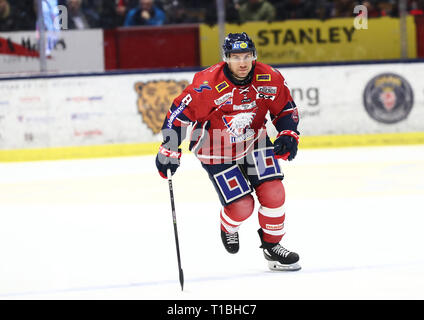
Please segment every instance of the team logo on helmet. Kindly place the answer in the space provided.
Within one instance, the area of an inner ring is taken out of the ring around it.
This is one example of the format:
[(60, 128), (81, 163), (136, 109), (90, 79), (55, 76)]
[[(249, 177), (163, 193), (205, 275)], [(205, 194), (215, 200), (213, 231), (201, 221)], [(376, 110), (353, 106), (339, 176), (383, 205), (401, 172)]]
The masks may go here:
[(379, 122), (390, 124), (404, 120), (409, 114), (413, 106), (413, 91), (408, 81), (401, 76), (391, 73), (384, 73), (375, 77), (369, 81), (364, 91), (363, 98), (365, 108), (370, 117)]
[(142, 116), (142, 120), (152, 131), (155, 135), (160, 132), (167, 113), (173, 101), (189, 84), (186, 80), (179, 81), (171, 80), (161, 80), (157, 81), (138, 82), (134, 84), (134, 88), (138, 96), (137, 102), (138, 110)]

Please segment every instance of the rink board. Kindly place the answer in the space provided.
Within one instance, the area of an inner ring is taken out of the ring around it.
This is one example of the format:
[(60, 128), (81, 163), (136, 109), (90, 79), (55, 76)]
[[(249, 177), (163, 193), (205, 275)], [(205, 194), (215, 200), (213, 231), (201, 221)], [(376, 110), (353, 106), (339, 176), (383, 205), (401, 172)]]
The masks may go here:
[[(0, 161), (15, 161), (104, 157), (151, 154), (155, 154), (162, 138), (160, 131), (166, 112), (173, 100), (192, 80), (194, 72), (173, 72), (84, 75), (75, 75), (68, 77), (54, 77), (0, 80)], [(301, 137), (300, 148), (418, 144), (424, 143), (424, 84), (420, 78), (424, 71), (424, 62), (411, 63), (389, 63), (277, 68), (286, 79), (294, 100), (299, 108)], [(275, 137), (277, 131), (268, 120), (267, 129), (271, 137)]]

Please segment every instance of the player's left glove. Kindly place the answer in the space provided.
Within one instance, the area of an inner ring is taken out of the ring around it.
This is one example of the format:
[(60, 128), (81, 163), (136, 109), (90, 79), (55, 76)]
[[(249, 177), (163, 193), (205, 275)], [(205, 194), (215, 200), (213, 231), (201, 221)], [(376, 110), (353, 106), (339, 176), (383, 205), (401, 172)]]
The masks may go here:
[(280, 158), (284, 160), (288, 160), (290, 161), (294, 159), (297, 153), (299, 139), (298, 132), (293, 131), (289, 130), (283, 130), (278, 134), (276, 139), (274, 143), (274, 152), (276, 159)]
[(162, 146), (162, 145), (159, 147), (159, 151), (156, 158), (156, 165), (159, 172), (162, 178), (167, 179), (167, 170), (170, 169), (171, 171), (171, 175), (173, 175), (176, 171), (180, 164), (181, 153), (182, 155), (181, 149), (178, 149), (178, 151), (173, 151)]

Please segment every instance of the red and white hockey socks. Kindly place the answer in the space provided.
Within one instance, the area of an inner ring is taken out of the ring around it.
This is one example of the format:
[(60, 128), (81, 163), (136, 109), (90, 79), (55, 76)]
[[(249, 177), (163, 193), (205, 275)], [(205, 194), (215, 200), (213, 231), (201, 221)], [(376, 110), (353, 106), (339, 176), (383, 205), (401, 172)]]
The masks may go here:
[[(260, 205), (258, 215), (259, 223), (263, 231), (263, 241), (271, 243), (279, 243), (285, 233), (284, 227), (285, 215), (285, 191), (281, 180), (271, 180), (261, 184), (256, 188), (256, 192)], [(246, 219), (250, 217), (253, 212), (255, 205), (253, 195), (248, 195), (222, 208), (220, 214), (221, 224), (221, 228), (224, 232), (232, 234), (238, 231), (240, 226)]]
[(224, 232), (232, 234), (238, 231), (239, 227), (246, 219), (250, 217), (253, 212), (254, 208), (254, 197), (250, 194), (222, 208), (220, 216), (221, 220), (221, 228)]
[(285, 234), (284, 227), (285, 214), (284, 205), (280, 207), (276, 208), (269, 208), (262, 206), (259, 209), (259, 222), (262, 229), (264, 233), (263, 236), (263, 241), (271, 243), (279, 243), (284, 235)]
[(284, 230), (285, 210), (284, 206), (285, 198), (285, 192), (283, 184), (280, 180), (271, 180), (263, 183), (256, 188), (256, 193), (261, 206), (260, 206), (258, 215), (259, 223), (263, 231), (263, 241), (271, 243), (279, 243), (286, 232)]

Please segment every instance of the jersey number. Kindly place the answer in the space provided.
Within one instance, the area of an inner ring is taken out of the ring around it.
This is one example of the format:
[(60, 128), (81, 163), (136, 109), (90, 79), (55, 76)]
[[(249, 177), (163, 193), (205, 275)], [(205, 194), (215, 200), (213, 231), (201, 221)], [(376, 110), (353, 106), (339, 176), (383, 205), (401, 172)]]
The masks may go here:
[(188, 94), (182, 99), (182, 103), (187, 106), (192, 100), (192, 98), (190, 94)]

